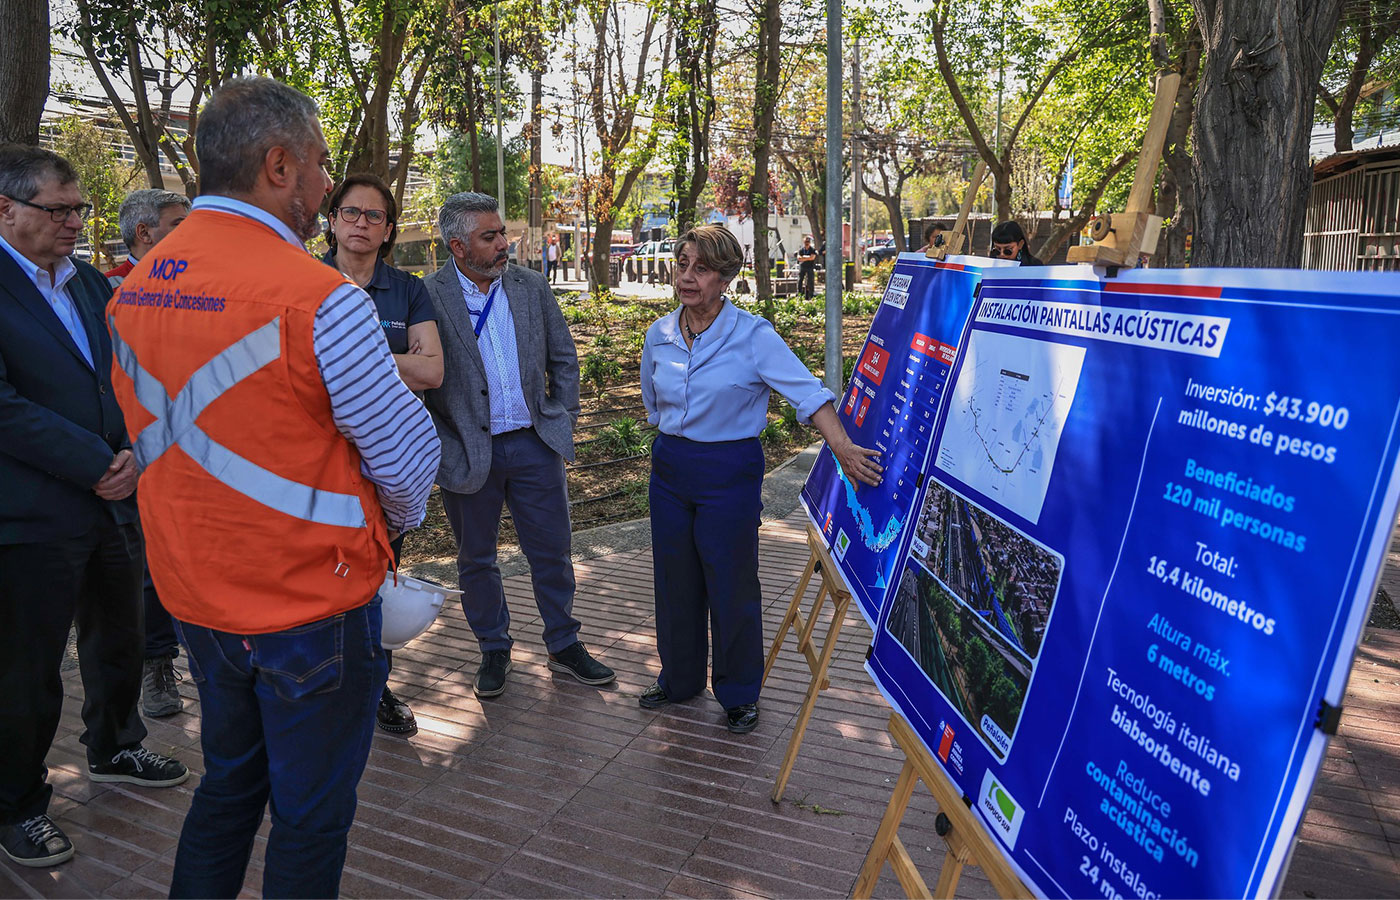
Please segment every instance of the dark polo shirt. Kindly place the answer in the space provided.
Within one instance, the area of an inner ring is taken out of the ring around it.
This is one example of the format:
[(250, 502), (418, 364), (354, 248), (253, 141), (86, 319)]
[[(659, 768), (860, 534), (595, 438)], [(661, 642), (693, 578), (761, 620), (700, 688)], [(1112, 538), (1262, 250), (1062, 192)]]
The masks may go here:
[[(437, 322), (434, 308), (421, 278), (396, 269), (379, 259), (376, 264), (374, 273), (366, 290), (374, 304), (391, 352), (395, 354), (407, 354), (409, 349), (407, 333), (409, 326), (425, 322)], [(329, 265), (334, 266), (334, 254), (328, 253), (322, 259)]]

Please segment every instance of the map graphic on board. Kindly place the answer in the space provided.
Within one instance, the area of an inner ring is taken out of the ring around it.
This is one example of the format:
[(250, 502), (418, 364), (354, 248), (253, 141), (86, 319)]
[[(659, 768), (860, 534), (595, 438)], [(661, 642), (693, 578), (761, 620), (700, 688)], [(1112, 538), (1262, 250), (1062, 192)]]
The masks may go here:
[(971, 310), (978, 272), (956, 263), (936, 263), (920, 254), (900, 255), (845, 392), (837, 399), (837, 411), (851, 438), (860, 446), (879, 450), (884, 473), (880, 487), (859, 486), (845, 475), (833, 454), (824, 446), (804, 486), (801, 499), (814, 525), (821, 531), (847, 585), (865, 617), (873, 624), (894, 578), (898, 549), (904, 542), (931, 444), (945, 381)]
[(969, 341), (963, 373), (952, 392), (947, 425), (938, 447), (937, 466), (1031, 522), (1039, 520), (1063, 427), (1075, 395), (1084, 358), (1084, 347), (1035, 341), (999, 332), (976, 332)]

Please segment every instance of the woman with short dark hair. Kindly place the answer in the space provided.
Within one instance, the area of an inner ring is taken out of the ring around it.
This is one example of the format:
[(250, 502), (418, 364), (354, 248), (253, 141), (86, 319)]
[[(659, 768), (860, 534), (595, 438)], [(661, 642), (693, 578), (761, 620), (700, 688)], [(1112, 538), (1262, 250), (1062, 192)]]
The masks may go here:
[(758, 435), (766, 425), (770, 391), (777, 390), (796, 408), (799, 421), (816, 425), (847, 476), (873, 486), (880, 482), (879, 452), (855, 446), (844, 430), (831, 403), (835, 396), (800, 362), (767, 321), (733, 305), (723, 293), (744, 263), (744, 251), (724, 226), (708, 225), (689, 230), (676, 244), (673, 281), (680, 306), (651, 325), (644, 341), (641, 370), (642, 393), (649, 421), (661, 429), (653, 445), (650, 500), (654, 569), (657, 646), (662, 665), (657, 681), (639, 697), (640, 706), (654, 708), (693, 697), (704, 690), (709, 640), (713, 636), (712, 688), (733, 733), (749, 732), (756, 726), (763, 665), (762, 618), (757, 542), (765, 459)]
[[(330, 227), (325, 234), (330, 248), (323, 260), (367, 291), (374, 304), (401, 379), (414, 392), (441, 386), (443, 376), (443, 356), (434, 308), (421, 279), (387, 263), (397, 236), (397, 205), (389, 187), (373, 174), (355, 174), (348, 177), (332, 191), (329, 205)], [(391, 734), (412, 734), (418, 729), (411, 709), (385, 685), (377, 714), (379, 728)], [(390, 543), (396, 567), (402, 550), (403, 534)]]
[(989, 257), (1015, 259), (1022, 267), (1043, 265), (1042, 261), (1030, 253), (1027, 244), (1027, 238), (1019, 223), (1009, 220), (997, 225), (992, 231)]

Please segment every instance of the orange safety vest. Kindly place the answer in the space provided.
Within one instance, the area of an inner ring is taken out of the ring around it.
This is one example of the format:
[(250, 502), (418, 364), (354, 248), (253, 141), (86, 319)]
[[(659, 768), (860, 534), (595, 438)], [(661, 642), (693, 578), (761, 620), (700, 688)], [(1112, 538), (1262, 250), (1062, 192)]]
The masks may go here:
[(200, 208), (137, 265), (106, 308), (114, 350), (113, 385), (133, 438), (133, 452), (143, 472), (137, 492), (150, 572), (164, 607), (179, 620), (237, 634), (269, 633), (313, 622), (366, 604), (381, 586), (390, 560), (387, 527), (374, 486), (361, 474), (359, 452), (337, 429), (312, 345), (315, 310), (346, 279), (262, 224), (235, 214)]

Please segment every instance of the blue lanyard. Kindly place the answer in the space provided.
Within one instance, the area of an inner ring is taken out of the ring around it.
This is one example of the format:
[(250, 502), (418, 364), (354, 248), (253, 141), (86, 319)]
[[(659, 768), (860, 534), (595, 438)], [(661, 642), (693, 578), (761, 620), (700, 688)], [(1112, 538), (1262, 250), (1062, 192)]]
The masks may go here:
[[(487, 317), (494, 302), (496, 294), (501, 284), (497, 282), (488, 293), (486, 301), (478, 315), (477, 322), (474, 326), (474, 336), (479, 338), (482, 331), (486, 323)], [(470, 307), (467, 311), (471, 312)]]

